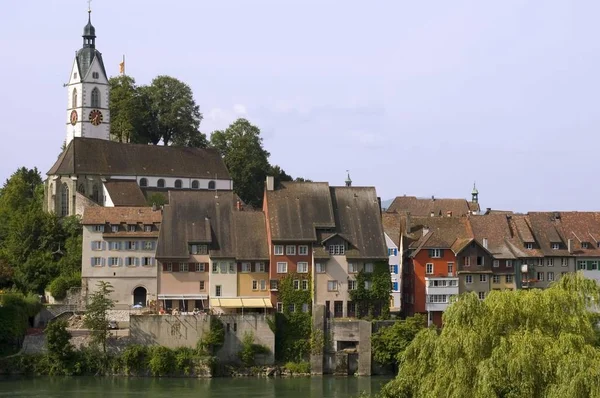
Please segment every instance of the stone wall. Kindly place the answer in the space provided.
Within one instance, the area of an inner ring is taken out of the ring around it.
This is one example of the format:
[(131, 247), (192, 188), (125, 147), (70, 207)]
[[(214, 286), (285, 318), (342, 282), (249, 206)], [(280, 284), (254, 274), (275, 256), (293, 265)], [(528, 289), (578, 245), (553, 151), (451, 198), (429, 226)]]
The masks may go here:
[(243, 315), (237, 314), (231, 315), (222, 315), (217, 317), (223, 324), (225, 331), (225, 341), (223, 347), (218, 351), (217, 356), (220, 362), (225, 363), (235, 363), (239, 362), (238, 354), (242, 347), (242, 341), (246, 333), (251, 333), (254, 338), (254, 343), (262, 345), (268, 348), (269, 354), (256, 358), (257, 365), (270, 365), (274, 363), (275, 340), (275, 336), (268, 324), (264, 315), (250, 314)]

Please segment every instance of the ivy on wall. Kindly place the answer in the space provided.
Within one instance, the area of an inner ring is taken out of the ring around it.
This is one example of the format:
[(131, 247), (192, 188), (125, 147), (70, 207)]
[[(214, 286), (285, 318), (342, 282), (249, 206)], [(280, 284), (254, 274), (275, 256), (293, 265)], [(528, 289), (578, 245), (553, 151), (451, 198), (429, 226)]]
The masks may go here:
[[(351, 300), (356, 303), (357, 318), (374, 319), (388, 319), (389, 315), (391, 286), (391, 276), (387, 262), (378, 262), (374, 264), (374, 268), (372, 273), (367, 273), (363, 270), (358, 273), (356, 277), (357, 284), (355, 290), (350, 291)], [(365, 287), (365, 282), (370, 282), (369, 290)]]

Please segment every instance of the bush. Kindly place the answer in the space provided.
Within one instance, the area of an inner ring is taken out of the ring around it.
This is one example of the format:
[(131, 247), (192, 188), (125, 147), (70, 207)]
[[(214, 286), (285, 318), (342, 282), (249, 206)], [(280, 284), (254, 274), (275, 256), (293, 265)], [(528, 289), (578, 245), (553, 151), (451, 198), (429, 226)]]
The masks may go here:
[(149, 364), (149, 369), (152, 375), (157, 376), (164, 376), (175, 373), (175, 356), (172, 350), (166, 347), (160, 346), (154, 346), (156, 347), (151, 347), (149, 351), (150, 355)]
[(197, 345), (197, 349), (199, 353), (204, 354), (213, 354), (217, 351), (222, 347), (224, 343), (225, 333), (223, 324), (218, 318), (212, 317), (210, 323), (210, 331), (203, 338), (198, 341)]
[(198, 358), (196, 351), (190, 348), (184, 347), (179, 347), (174, 350), (175, 360), (175, 366), (177, 371), (182, 373), (186, 376), (192, 374), (195, 367), (195, 362)]
[(243, 364), (248, 367), (253, 366), (255, 362), (256, 355), (265, 354), (269, 353), (269, 349), (262, 345), (254, 343), (254, 335), (250, 332), (245, 332), (242, 341), (242, 348), (238, 355)]
[(310, 362), (306, 362), (302, 361), (304, 362), (287, 362), (284, 366), (284, 368), (288, 370), (290, 373), (295, 374), (309, 374), (310, 372)]
[(79, 274), (70, 276), (62, 275), (53, 280), (48, 287), (48, 289), (54, 298), (58, 300), (62, 300), (66, 297), (68, 292), (70, 288), (77, 287), (81, 287), (81, 278)]
[(41, 305), (39, 298), (35, 295), (24, 295), (20, 293), (8, 292), (0, 295), (0, 353), (6, 353), (19, 348), (26, 331), (29, 324), (29, 318), (34, 316), (39, 312)]
[(66, 359), (71, 355), (73, 347), (70, 343), (71, 334), (66, 330), (67, 324), (66, 320), (50, 322), (45, 330), (46, 346), (50, 355), (57, 360), (62, 361)]
[(148, 364), (148, 349), (146, 346), (138, 345), (131, 345), (126, 347), (121, 356), (121, 363), (123, 367), (124, 372), (128, 375), (132, 372), (139, 372), (147, 368)]

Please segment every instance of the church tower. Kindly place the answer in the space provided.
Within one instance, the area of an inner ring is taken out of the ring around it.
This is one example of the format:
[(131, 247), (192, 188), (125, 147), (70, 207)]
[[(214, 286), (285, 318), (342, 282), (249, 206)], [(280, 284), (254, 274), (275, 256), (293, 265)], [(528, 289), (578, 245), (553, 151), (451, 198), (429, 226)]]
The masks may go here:
[(95, 29), (91, 22), (91, 9), (88, 9), (88, 24), (84, 27), (83, 38), (83, 46), (76, 54), (67, 86), (68, 96), (66, 146), (76, 137), (85, 137), (109, 140), (110, 128), (109, 99), (109, 87), (108, 80), (101, 54), (95, 47)]

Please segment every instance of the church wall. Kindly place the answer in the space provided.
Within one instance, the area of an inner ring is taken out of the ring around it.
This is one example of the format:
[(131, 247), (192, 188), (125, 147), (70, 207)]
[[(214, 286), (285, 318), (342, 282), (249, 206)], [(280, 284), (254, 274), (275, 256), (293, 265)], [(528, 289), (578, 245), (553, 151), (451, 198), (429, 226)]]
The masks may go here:
[[(142, 177), (147, 179), (148, 187), (152, 188), (157, 186), (159, 179), (165, 179), (165, 188), (175, 188), (175, 180), (182, 180), (182, 189), (191, 189), (193, 179), (199, 181), (199, 189), (208, 189), (209, 181), (215, 181), (215, 185), (217, 190), (233, 190), (233, 184), (232, 180), (216, 179), (171, 177), (153, 176), (137, 176), (138, 186)], [(119, 179), (122, 177), (110, 177)]]

